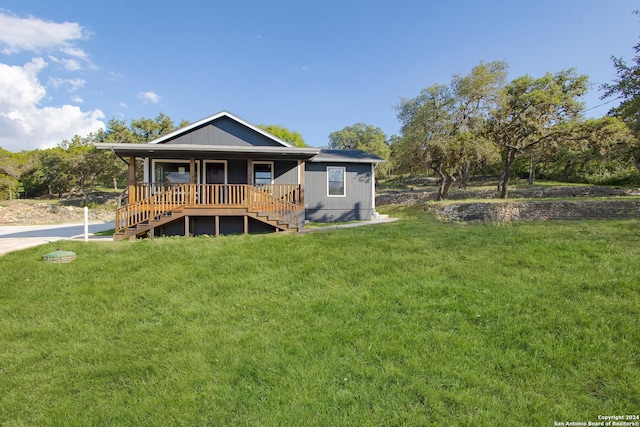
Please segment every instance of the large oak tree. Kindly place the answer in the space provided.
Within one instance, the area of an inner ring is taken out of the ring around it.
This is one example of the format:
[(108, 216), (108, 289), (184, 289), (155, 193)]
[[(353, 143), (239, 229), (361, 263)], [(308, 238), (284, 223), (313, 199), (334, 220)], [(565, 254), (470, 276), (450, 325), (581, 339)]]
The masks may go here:
[(552, 146), (568, 139), (570, 127), (563, 125), (580, 119), (583, 106), (581, 98), (588, 90), (588, 76), (578, 75), (574, 68), (554, 73), (548, 73), (541, 77), (535, 78), (527, 75), (516, 78), (506, 85), (502, 92), (498, 108), (494, 110), (488, 123), (488, 136), (500, 147), (504, 166), (499, 185), (501, 198), (507, 198), (513, 164), (520, 156), (529, 153), (532, 149), (546, 144)]

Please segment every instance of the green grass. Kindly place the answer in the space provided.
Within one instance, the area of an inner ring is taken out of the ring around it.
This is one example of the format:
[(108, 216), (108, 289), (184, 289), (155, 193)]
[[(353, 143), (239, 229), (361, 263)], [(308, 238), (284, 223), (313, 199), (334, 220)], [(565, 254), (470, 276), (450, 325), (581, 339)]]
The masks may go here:
[(95, 236), (108, 237), (113, 236), (114, 232), (115, 234), (115, 229), (107, 229), (109, 230), (105, 230), (97, 232), (94, 233)]
[[(596, 421), (598, 415), (637, 414), (640, 407), (640, 292), (640, 222), (632, 221), (541, 222), (492, 225), (458, 225), (438, 223), (416, 208), (387, 208), (404, 219), (394, 223), (309, 234), (157, 239), (134, 242), (61, 242), (0, 256), (0, 424), (10, 426), (35, 425), (342, 425), (365, 426), (402, 425), (553, 425), (554, 421)], [(70, 264), (46, 264), (40, 256), (59, 248), (76, 251), (78, 259)]]
[(317, 228), (322, 228), (333, 227), (343, 225), (353, 224), (361, 222), (363, 222), (359, 220), (352, 220), (354, 221), (334, 222), (310, 222), (305, 224), (303, 227), (312, 229)]

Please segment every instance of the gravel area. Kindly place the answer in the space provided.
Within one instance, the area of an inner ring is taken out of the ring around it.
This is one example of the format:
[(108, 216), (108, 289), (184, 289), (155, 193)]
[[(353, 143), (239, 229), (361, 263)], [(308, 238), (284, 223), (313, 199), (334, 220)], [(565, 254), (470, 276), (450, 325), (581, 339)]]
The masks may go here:
[[(48, 203), (28, 202), (15, 202), (0, 206), (0, 225), (31, 225), (54, 224), (81, 222), (84, 220), (84, 211), (82, 207), (58, 205)], [(89, 221), (102, 221), (113, 220), (115, 215), (113, 210), (104, 208), (96, 209), (89, 208)]]

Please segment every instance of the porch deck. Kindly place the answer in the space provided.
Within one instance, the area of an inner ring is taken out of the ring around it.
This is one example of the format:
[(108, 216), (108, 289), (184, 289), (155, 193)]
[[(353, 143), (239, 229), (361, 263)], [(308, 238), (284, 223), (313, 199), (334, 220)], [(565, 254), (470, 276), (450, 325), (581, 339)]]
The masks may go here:
[(130, 187), (129, 204), (116, 210), (116, 221), (114, 238), (123, 239), (142, 234), (185, 216), (187, 213), (213, 216), (233, 214), (252, 217), (284, 231), (297, 231), (299, 227), (298, 220), (302, 204), (301, 186), (296, 184), (279, 184), (259, 185), (237, 184), (138, 184)]

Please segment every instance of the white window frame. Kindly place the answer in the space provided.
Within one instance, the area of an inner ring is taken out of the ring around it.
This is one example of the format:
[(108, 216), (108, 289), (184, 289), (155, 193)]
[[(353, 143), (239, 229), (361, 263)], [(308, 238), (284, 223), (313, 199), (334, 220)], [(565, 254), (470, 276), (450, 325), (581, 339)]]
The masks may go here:
[[(326, 177), (327, 191), (327, 197), (346, 197), (347, 190), (346, 175), (346, 169), (345, 167), (333, 166), (327, 166), (326, 169), (326, 173), (327, 179)], [(338, 169), (342, 171), (343, 183), (343, 194), (340, 195), (330, 194), (330, 186), (329, 182), (330, 173), (330, 169)]]
[(208, 182), (206, 182), (207, 177), (206, 168), (207, 164), (212, 163), (223, 163), (224, 165), (224, 184), (228, 184), (228, 177), (227, 160), (204, 160), (203, 163), (204, 163), (203, 168), (203, 182), (204, 184), (208, 184)]
[[(151, 178), (152, 178), (151, 183), (157, 183), (156, 178), (157, 180), (156, 173), (156, 162), (165, 163), (171, 163), (186, 164), (190, 166), (191, 162), (190, 160), (180, 159), (152, 159)], [(200, 161), (196, 160), (195, 162), (196, 172), (195, 170), (196, 176), (196, 184), (200, 184)]]
[(271, 181), (269, 185), (275, 184), (274, 183), (275, 177), (275, 173), (274, 162), (272, 161), (252, 161), (251, 171), (251, 175), (252, 185), (256, 185), (255, 180), (255, 165), (258, 164), (267, 164), (271, 165)]

